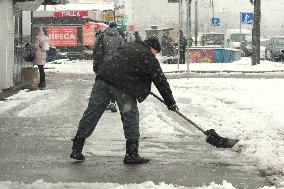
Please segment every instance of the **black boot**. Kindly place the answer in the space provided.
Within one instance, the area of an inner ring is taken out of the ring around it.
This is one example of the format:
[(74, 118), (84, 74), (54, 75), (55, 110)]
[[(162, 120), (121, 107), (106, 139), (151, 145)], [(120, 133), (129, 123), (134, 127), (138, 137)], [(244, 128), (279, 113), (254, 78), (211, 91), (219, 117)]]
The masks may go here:
[(38, 65), (39, 72), (40, 76), (40, 81), (38, 85), (39, 90), (40, 89), (44, 89), (46, 86), (45, 81), (45, 77), (44, 66), (42, 65)]
[(45, 82), (41, 82), (38, 84), (38, 88), (43, 89), (47, 86), (46, 85)]
[(138, 153), (139, 141), (137, 140), (132, 141), (128, 140), (126, 142), (126, 154), (124, 160), (124, 164), (139, 164), (148, 163), (150, 160), (147, 158), (140, 157)]
[(81, 161), (84, 161), (85, 159), (84, 155), (82, 153), (83, 148), (85, 141), (86, 140), (82, 138), (78, 138), (74, 137), (76, 138), (72, 139), (73, 140), (73, 144), (72, 151), (70, 155), (70, 159), (71, 158)]

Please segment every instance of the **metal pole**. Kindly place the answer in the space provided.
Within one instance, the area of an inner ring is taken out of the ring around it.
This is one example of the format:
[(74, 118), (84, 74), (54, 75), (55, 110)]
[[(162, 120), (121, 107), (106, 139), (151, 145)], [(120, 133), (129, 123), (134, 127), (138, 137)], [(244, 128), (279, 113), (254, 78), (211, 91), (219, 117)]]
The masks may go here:
[(180, 44), (180, 31), (182, 27), (182, 22), (181, 24), (182, 20), (182, 14), (181, 16), (182, 12), (181, 10), (182, 8), (182, 0), (179, 0), (179, 24), (178, 37), (179, 35), (178, 40), (179, 40), (178, 43), (178, 60), (177, 69), (179, 69), (180, 59), (180, 48), (179, 50)]
[[(186, 21), (187, 25), (187, 30), (188, 28), (187, 33), (187, 40), (188, 38), (188, 41), (191, 36), (191, 4), (192, 0), (187, 0), (187, 4), (188, 2), (187, 7), (187, 23)], [(189, 47), (189, 43), (187, 43), (188, 48)]]
[[(211, 0), (212, 12), (212, 17), (214, 20), (215, 16), (214, 5), (214, 0)], [(216, 32), (215, 28), (216, 29), (217, 28), (213, 26), (213, 25), (212, 23), (213, 31)]]
[[(189, 55), (189, 48), (190, 46), (189, 41), (191, 41), (191, 1), (193, 0), (187, 0), (187, 23), (186, 21), (187, 25), (187, 54)], [(188, 55), (187, 66), (187, 79), (189, 79), (189, 64), (191, 60), (190, 59), (190, 55), (189, 57)]]
[(31, 11), (31, 24), (30, 22), (31, 26), (31, 35), (30, 33), (31, 37), (30, 35), (31, 41), (32, 43), (33, 38), (32, 34), (33, 36), (33, 11)]
[(242, 28), (241, 30), (242, 26), (242, 13), (240, 13), (240, 49), (239, 47), (240, 52), (240, 56), (242, 56), (242, 52), (241, 54), (242, 51), (242, 47), (241, 49), (242, 45)]
[(183, 14), (182, 10), (182, 6), (183, 2), (184, 1), (180, 0), (180, 27), (181, 31), (183, 28), (183, 17), (182, 12)]
[(195, 46), (197, 46), (198, 34), (198, 0), (195, 0)]

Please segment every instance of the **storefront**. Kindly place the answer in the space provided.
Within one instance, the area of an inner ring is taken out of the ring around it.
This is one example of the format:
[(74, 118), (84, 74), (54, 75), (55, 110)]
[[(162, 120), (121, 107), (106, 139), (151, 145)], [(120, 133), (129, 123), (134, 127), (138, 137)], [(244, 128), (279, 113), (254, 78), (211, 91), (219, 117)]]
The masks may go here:
[(48, 36), (52, 46), (54, 46), (59, 50), (61, 54), (66, 54), (67, 58), (72, 59), (81, 59), (83, 55), (84, 51), (88, 51), (92, 49), (95, 43), (96, 35), (95, 35), (99, 30), (103, 30), (108, 26), (102, 22), (101, 15), (101, 11), (83, 10), (69, 10), (67, 11), (43, 11), (34, 12), (33, 19), (33, 27), (41, 26)]

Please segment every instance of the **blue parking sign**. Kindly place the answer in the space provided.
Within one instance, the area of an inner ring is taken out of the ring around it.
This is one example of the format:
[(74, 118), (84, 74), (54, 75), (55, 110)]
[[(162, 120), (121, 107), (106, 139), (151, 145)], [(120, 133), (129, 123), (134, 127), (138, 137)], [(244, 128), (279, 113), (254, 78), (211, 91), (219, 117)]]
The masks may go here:
[(215, 26), (220, 26), (220, 18), (211, 18), (212, 25)]
[(254, 14), (252, 13), (241, 13), (241, 23), (246, 24), (253, 24), (254, 18)]

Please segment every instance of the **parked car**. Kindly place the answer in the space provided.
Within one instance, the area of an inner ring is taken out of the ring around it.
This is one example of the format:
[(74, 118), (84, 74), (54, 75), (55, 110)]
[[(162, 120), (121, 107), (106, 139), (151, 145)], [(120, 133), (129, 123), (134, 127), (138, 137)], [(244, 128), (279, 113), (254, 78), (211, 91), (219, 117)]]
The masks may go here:
[(247, 38), (252, 38), (252, 31), (247, 29), (241, 29), (241, 32), (240, 29), (227, 29), (225, 33), (225, 47), (230, 48), (236, 49), (240, 49), (241, 43), (241, 41), (244, 41), (246, 37)]
[(271, 61), (276, 61), (283, 60), (284, 58), (284, 36), (277, 36), (279, 37), (274, 37), (270, 39), (269, 44), (265, 51), (265, 58)]
[(206, 33), (201, 36), (201, 44), (202, 46), (206, 46), (210, 45), (217, 46), (215, 45), (223, 47), (224, 45), (224, 33)]
[(268, 48), (269, 43), (269, 39), (262, 38), (264, 39), (260, 39), (260, 59), (264, 60), (265, 58), (265, 53), (267, 46)]

